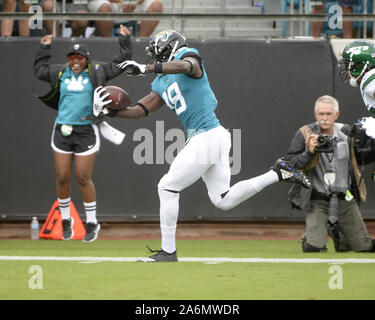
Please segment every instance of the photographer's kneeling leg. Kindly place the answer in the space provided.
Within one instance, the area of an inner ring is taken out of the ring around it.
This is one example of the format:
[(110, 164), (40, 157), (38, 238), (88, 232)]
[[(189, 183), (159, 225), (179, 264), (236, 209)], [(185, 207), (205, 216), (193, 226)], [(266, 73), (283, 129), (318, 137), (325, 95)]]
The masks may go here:
[[(354, 199), (351, 201), (340, 201), (340, 209), (339, 222), (340, 230), (347, 243), (348, 250), (359, 252), (370, 252), (374, 250), (374, 241), (372, 240), (370, 235), (365, 224), (359, 208)], [(343, 250), (338, 250), (341, 252)]]
[(311, 205), (311, 209), (306, 212), (306, 227), (305, 234), (302, 240), (302, 252), (325, 252), (328, 250), (326, 249), (327, 237), (328, 235), (326, 226), (327, 218), (328, 203), (322, 200), (313, 200)]

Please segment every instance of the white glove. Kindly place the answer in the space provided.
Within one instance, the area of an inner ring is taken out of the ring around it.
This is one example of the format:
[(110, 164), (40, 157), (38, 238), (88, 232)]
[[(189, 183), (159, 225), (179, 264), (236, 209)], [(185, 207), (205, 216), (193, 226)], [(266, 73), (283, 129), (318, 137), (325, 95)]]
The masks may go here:
[(143, 64), (140, 64), (134, 61), (127, 60), (117, 65), (117, 67), (123, 70), (125, 75), (132, 76), (145, 75), (147, 65)]
[(361, 119), (362, 127), (363, 128), (366, 130), (366, 135), (372, 138), (373, 139), (375, 139), (375, 118), (371, 117), (365, 117)]
[(94, 90), (93, 105), (93, 114), (96, 118), (97, 117), (101, 114), (99, 113), (107, 114), (109, 109), (105, 108), (106, 105), (112, 102), (112, 100), (104, 100), (110, 95), (109, 92), (108, 92), (102, 96), (100, 95), (104, 92), (106, 92), (106, 89), (101, 86), (99, 86)]

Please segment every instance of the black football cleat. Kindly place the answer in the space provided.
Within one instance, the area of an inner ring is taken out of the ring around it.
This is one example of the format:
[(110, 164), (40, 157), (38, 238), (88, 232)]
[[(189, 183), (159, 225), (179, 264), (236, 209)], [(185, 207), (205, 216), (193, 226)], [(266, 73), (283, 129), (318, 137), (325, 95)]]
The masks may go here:
[(136, 261), (140, 262), (176, 262), (178, 261), (176, 251), (172, 253), (168, 253), (165, 251), (161, 249), (159, 250), (154, 250), (150, 249), (147, 245), (148, 250), (153, 253), (156, 252), (156, 254), (150, 256), (145, 258), (141, 258)]
[(73, 226), (74, 222), (74, 220), (71, 216), (69, 219), (63, 219), (62, 222), (62, 227), (63, 231), (62, 234), (63, 240), (69, 240), (73, 238), (74, 234)]
[(84, 239), (81, 241), (86, 242), (92, 242), (96, 240), (100, 229), (100, 224), (97, 223), (97, 224), (91, 222), (86, 224), (85, 226), (86, 232)]
[(295, 168), (289, 164), (290, 163), (282, 158), (277, 160), (275, 164), (271, 169), (275, 171), (279, 177), (279, 181), (286, 181), (292, 183), (296, 183), (301, 185), (305, 188), (311, 188), (311, 182), (309, 178), (307, 177), (303, 171)]

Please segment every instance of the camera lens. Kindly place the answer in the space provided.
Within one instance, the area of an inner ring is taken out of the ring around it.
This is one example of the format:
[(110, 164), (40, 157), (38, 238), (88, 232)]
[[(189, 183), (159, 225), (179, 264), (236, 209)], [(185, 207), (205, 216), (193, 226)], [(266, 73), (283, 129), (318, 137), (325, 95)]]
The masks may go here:
[(331, 136), (324, 134), (322, 134), (318, 136), (317, 141), (318, 146), (315, 149), (315, 151), (322, 153), (332, 153), (334, 152), (335, 140)]
[(327, 141), (325, 136), (321, 135), (319, 135), (319, 137), (317, 139), (318, 144), (320, 145), (324, 145), (326, 142)]

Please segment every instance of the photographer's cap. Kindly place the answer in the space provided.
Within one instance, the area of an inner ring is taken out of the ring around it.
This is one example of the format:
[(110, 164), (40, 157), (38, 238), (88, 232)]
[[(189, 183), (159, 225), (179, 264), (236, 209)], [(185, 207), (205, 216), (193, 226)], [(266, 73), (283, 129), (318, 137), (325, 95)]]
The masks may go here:
[(72, 54), (80, 54), (86, 57), (88, 59), (90, 54), (88, 48), (84, 45), (79, 43), (75, 43), (75, 45), (74, 43), (68, 52), (67, 55), (68, 56)]

